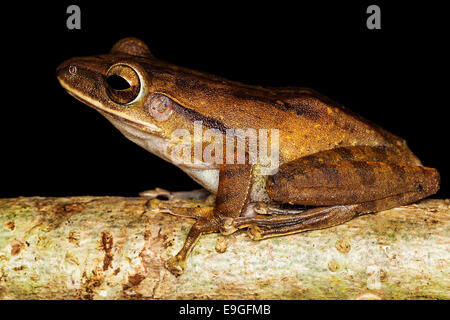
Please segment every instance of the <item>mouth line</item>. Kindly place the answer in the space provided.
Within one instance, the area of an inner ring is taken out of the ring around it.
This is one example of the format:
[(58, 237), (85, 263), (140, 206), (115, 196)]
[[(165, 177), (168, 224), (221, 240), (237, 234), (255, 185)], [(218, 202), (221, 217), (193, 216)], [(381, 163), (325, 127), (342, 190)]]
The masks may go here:
[(84, 98), (80, 95), (75, 94), (72, 90), (74, 89), (69, 90), (69, 88), (64, 82), (60, 80), (61, 85), (66, 91), (70, 95), (79, 101), (83, 103), (104, 115), (110, 116), (117, 120), (124, 122), (133, 126), (150, 134), (156, 135), (157, 132), (162, 131), (158, 128), (157, 130), (149, 128), (148, 126), (142, 123), (137, 122), (122, 116), (118, 115), (113, 112), (104, 109), (97, 106), (90, 101)]

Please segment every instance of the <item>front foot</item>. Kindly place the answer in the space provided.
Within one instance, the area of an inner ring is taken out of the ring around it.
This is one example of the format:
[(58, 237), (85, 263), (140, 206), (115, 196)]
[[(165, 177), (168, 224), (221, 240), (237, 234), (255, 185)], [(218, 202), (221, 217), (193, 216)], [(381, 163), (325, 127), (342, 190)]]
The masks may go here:
[(177, 254), (165, 262), (165, 266), (170, 272), (176, 276), (180, 276), (184, 271), (186, 267), (186, 259)]
[(167, 213), (172, 215), (190, 218), (197, 219), (210, 217), (213, 211), (213, 207), (209, 206), (203, 206), (192, 204), (188, 206), (183, 206), (183, 203), (173, 202), (156, 199), (151, 199), (147, 204), (147, 208), (149, 212), (156, 213)]

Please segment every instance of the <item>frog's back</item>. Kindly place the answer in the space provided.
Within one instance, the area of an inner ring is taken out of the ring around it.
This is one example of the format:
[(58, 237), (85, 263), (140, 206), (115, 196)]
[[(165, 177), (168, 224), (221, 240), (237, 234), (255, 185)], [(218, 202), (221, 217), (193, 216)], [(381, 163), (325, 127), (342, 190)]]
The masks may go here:
[(162, 61), (153, 61), (147, 69), (151, 75), (153, 91), (164, 92), (176, 102), (185, 108), (183, 115), (198, 120), (204, 119), (205, 124), (220, 130), (225, 133), (226, 129), (246, 128), (261, 129), (278, 129), (280, 134), (280, 152), (281, 162), (289, 161), (310, 154), (339, 147), (362, 145), (368, 146), (387, 147), (398, 153), (401, 161), (410, 164), (421, 164), (408, 148), (405, 141), (347, 109), (341, 105), (310, 89), (289, 87), (285, 88), (262, 87), (249, 85), (229, 80), (216, 76), (168, 64)]
[[(408, 147), (405, 140), (389, 132), (378, 125), (368, 120), (321, 94), (310, 89), (304, 88), (276, 88), (278, 100), (283, 101), (289, 113), (295, 112), (296, 116), (290, 117), (289, 123), (284, 126), (286, 131), (290, 133), (290, 136), (295, 138), (301, 149), (305, 149), (305, 153), (308, 154), (339, 147), (355, 146), (359, 145), (389, 148), (398, 154), (398, 159), (406, 164), (421, 165), (420, 161), (411, 151)], [(307, 141), (303, 146), (302, 141)]]

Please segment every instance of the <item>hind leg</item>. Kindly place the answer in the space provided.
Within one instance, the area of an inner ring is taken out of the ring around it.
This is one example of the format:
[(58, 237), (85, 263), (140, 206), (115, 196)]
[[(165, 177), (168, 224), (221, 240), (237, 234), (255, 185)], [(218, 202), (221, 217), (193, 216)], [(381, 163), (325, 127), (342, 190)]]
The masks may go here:
[(267, 191), (271, 199), (277, 202), (316, 206), (343, 205), (360, 203), (385, 198), (397, 194), (417, 191), (425, 197), (436, 192), (439, 187), (439, 174), (436, 169), (416, 165), (406, 162), (397, 162), (402, 158), (386, 148), (360, 147), (346, 147), (325, 151), (298, 159), (281, 165), (278, 172), (267, 179)]
[(238, 229), (249, 228), (249, 234), (255, 239), (259, 239), (334, 226), (345, 222), (361, 214), (385, 210), (413, 202), (435, 193), (439, 188), (439, 174), (436, 169), (419, 166), (388, 163), (396, 158), (388, 155), (382, 155), (388, 150), (373, 150), (369, 147), (360, 148), (355, 147), (332, 150), (303, 158), (281, 166), (279, 172), (273, 176), (268, 177), (267, 186), (267, 191), (270, 197), (276, 202), (316, 206), (318, 207), (298, 214), (270, 216), (260, 215), (253, 217), (241, 217), (227, 220), (222, 231), (227, 234), (231, 233)]
[(338, 225), (348, 221), (362, 214), (386, 210), (392, 208), (403, 205), (422, 199), (423, 195), (417, 192), (412, 192), (393, 196), (378, 200), (357, 204), (329, 206), (310, 209), (302, 213), (292, 215), (274, 216), (269, 217), (260, 215), (248, 218), (244, 217), (235, 219), (230, 222), (227, 229), (230, 233), (243, 228), (248, 228), (248, 234), (252, 239), (257, 240), (273, 237), (292, 234), (310, 230), (322, 229)]

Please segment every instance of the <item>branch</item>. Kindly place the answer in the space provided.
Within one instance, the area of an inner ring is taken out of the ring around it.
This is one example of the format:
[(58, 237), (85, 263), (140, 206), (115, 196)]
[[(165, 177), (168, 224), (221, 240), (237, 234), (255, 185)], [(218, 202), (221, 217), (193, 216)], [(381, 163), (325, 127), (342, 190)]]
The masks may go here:
[[(164, 261), (176, 253), (181, 247), (193, 220), (152, 212), (149, 208), (154, 203), (142, 198), (100, 197), (33, 198), (0, 199), (0, 299), (366, 299), (450, 299), (450, 200), (426, 200), (420, 203), (360, 217), (337, 227), (259, 241), (251, 241), (243, 231), (227, 237), (216, 234), (203, 236), (191, 254), (184, 274), (179, 277), (174, 276), (164, 268)], [(173, 199), (172, 201), (188, 206), (205, 204), (199, 200), (191, 201)]]

